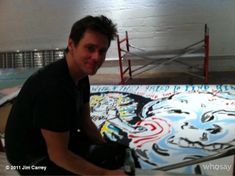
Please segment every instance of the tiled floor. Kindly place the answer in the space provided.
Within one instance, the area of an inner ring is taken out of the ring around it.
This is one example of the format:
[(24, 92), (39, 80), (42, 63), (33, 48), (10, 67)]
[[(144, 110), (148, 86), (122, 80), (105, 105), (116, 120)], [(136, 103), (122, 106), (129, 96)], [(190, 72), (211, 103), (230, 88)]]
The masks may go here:
[[(147, 73), (140, 75), (136, 76), (131, 79), (128, 80), (126, 84), (178, 84), (204, 84), (204, 83), (203, 79), (202, 79), (181, 73)], [(233, 72), (213, 72), (209, 73), (209, 79), (208, 84), (235, 84), (235, 71)], [(114, 73), (108, 74), (100, 73), (90, 77), (90, 80), (91, 84), (119, 84), (121, 80), (119, 74), (112, 74)]]
[[(200, 78), (184, 73), (183, 71), (189, 70), (183, 67), (180, 67), (180, 65), (176, 65), (158, 68), (158, 64), (155, 65), (150, 65), (150, 70), (148, 66), (135, 72), (134, 74), (139, 73), (130, 80), (128, 80), (127, 84), (204, 84), (204, 80)], [(121, 79), (120, 78), (120, 71), (119, 65), (117, 61), (106, 61), (98, 72), (95, 76), (90, 77), (91, 84), (119, 84)], [(208, 76), (209, 74), (208, 84), (235, 84), (235, 67), (234, 70), (228, 69), (230, 71), (223, 71), (213, 72), (209, 71)], [(137, 69), (147, 64), (144, 60), (138, 60), (134, 62), (136, 63), (132, 63), (132, 70)], [(201, 73), (195, 73), (198, 75), (202, 75), (202, 71)], [(126, 69), (126, 66), (122, 67)], [(128, 76), (127, 72), (125, 75)], [(145, 70), (145, 72), (141, 71)]]
[(12, 176), (19, 175), (16, 171), (8, 169), (7, 167), (10, 166), (10, 165), (7, 160), (6, 157), (5, 153), (1, 152), (0, 153), (0, 175), (3, 176)]

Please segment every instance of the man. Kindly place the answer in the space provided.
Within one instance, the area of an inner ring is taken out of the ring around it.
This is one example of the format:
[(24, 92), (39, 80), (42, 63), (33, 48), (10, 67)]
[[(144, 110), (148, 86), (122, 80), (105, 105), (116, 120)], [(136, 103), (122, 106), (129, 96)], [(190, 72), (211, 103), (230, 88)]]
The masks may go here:
[(72, 174), (81, 175), (126, 175), (122, 170), (113, 170), (98, 166), (89, 161), (87, 157), (87, 144), (91, 141), (97, 144), (101, 144), (105, 142), (96, 127), (91, 121), (89, 104), (90, 88), (88, 75), (94, 75), (100, 67), (104, 61), (111, 41), (115, 36), (117, 31), (115, 26), (112, 21), (104, 16), (93, 17), (88, 16), (74, 23), (68, 41), (65, 58), (57, 61), (41, 69), (30, 77), (23, 86), (12, 109), (7, 122), (5, 138), (6, 140), (6, 153), (9, 161), (17, 171), (21, 174), (33, 175), (38, 174), (44, 175), (48, 174), (53, 175), (68, 175)]

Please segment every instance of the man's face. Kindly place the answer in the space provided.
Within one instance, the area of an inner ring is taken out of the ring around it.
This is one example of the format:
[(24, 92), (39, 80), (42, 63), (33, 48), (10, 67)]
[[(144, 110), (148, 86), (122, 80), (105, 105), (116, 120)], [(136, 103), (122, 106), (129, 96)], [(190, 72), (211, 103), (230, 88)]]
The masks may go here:
[(84, 73), (82, 74), (89, 75), (94, 75), (100, 67), (104, 61), (105, 60), (107, 49), (108, 51), (109, 43), (108, 38), (104, 35), (98, 32), (96, 32), (91, 30), (87, 30), (84, 34), (84, 35), (81, 39), (77, 45), (75, 45), (73, 41), (70, 38), (69, 42), (70, 52), (72, 56), (74, 65), (78, 70)]

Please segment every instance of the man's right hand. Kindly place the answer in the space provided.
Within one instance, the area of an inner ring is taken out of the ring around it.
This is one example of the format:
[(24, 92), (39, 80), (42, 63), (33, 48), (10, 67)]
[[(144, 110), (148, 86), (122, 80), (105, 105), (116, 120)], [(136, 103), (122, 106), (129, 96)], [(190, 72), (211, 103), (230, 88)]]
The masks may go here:
[(119, 176), (129, 176), (122, 170), (107, 170), (107, 172), (105, 172), (105, 174), (104, 175), (110, 176), (108, 175)]

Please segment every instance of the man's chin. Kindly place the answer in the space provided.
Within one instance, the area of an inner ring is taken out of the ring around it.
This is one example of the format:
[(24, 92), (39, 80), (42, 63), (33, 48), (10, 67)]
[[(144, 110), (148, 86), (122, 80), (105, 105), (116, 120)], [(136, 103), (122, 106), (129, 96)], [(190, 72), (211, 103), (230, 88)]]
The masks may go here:
[(91, 76), (95, 75), (97, 73), (97, 69), (96, 71), (88, 71), (88, 75)]

